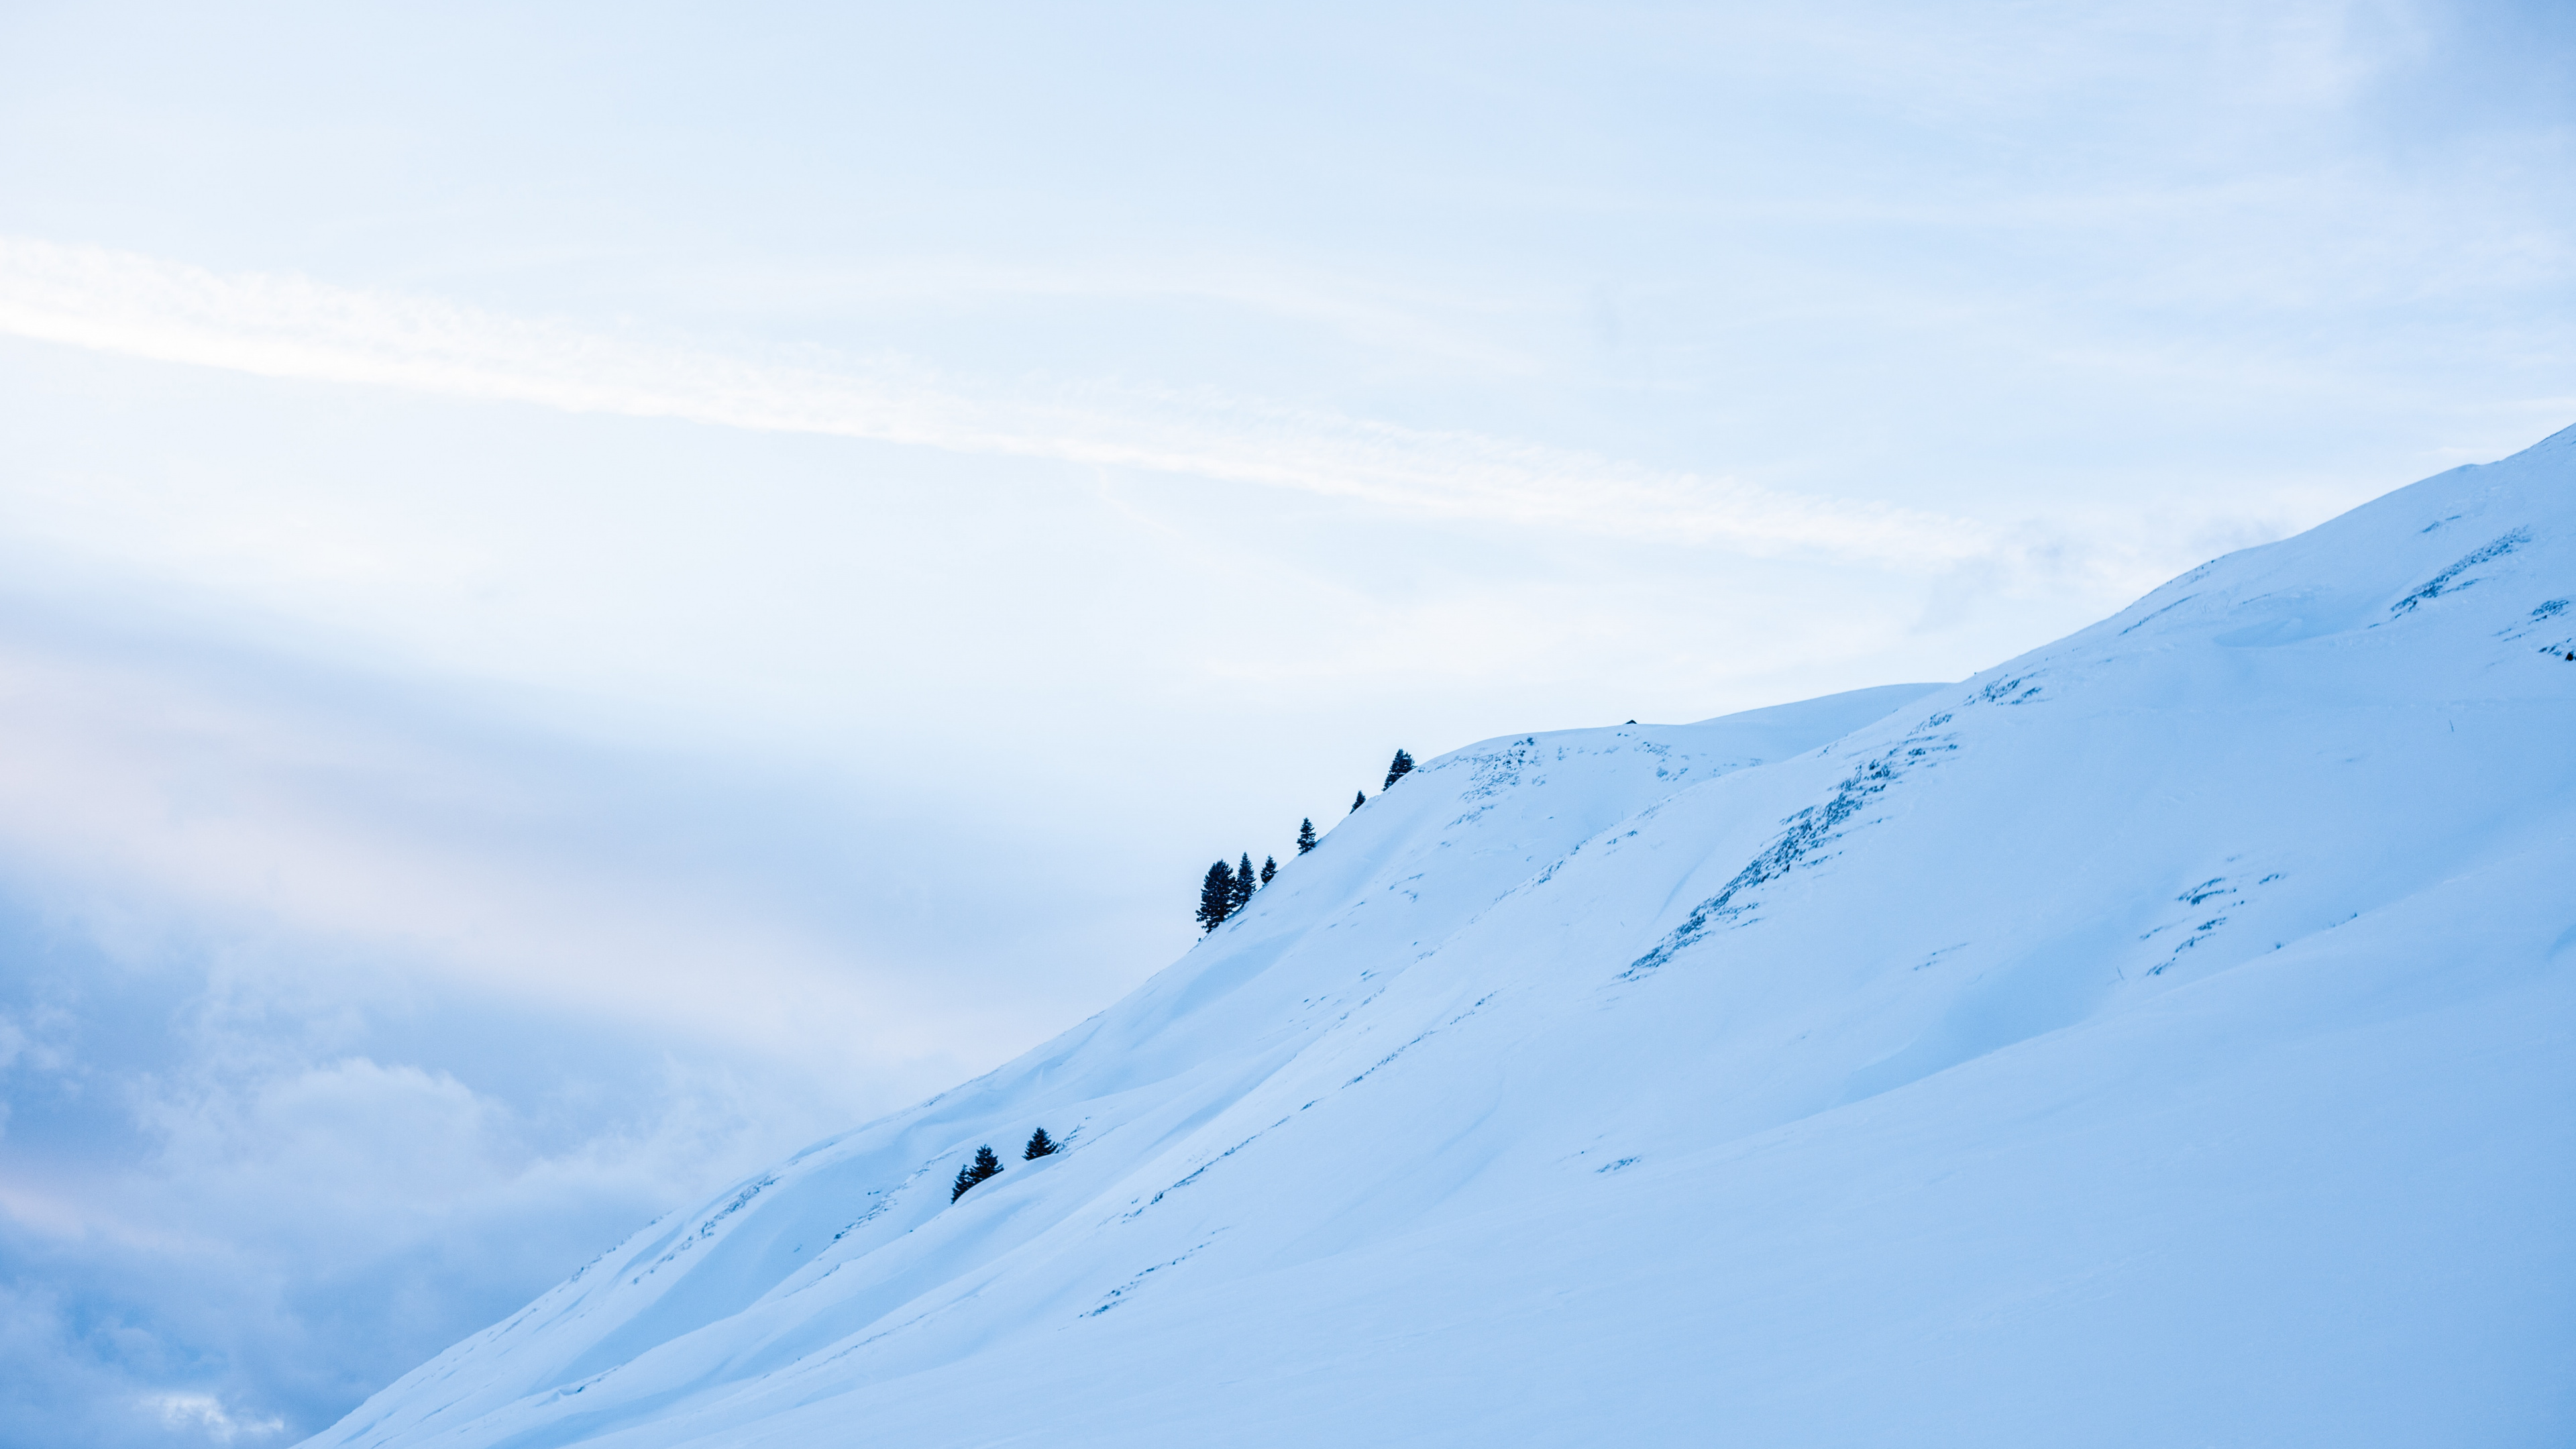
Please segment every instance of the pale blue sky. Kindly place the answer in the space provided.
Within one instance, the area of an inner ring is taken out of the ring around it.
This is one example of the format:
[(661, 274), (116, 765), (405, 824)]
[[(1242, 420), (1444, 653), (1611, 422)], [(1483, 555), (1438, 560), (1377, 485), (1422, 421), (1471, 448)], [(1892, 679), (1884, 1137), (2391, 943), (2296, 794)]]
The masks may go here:
[(1707, 715), (1871, 683), (1958, 677), (2100, 616), (2179, 569), (2576, 421), (2576, 24), (2564, 6), (2279, 4), (884, 9), (817, 6), (8, 5), (0, 18), (0, 1026), (0, 1444), (282, 1442), (721, 1176), (952, 1081), (1082, 1017), (1186, 947), (1196, 879), (1212, 856), (1285, 851), (1301, 814), (1327, 827), (1399, 744), (1421, 755), (1525, 728)]

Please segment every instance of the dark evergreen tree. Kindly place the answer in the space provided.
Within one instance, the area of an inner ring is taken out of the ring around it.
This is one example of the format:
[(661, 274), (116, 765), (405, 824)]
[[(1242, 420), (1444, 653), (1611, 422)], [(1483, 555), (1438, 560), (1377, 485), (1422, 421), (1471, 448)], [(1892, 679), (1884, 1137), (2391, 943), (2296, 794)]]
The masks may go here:
[(1407, 751), (1399, 748), (1392, 761), (1382, 789), (1389, 788), (1401, 778), (1415, 768), (1415, 763)]
[(1260, 882), (1265, 888), (1275, 878), (1279, 868), (1274, 857), (1266, 856), (1260, 874)]
[(1201, 900), (1194, 917), (1205, 932), (1211, 932), (1231, 914), (1235, 905), (1234, 878), (1232, 868), (1220, 859), (1210, 866), (1203, 882)]
[(974, 1186), (1004, 1170), (996, 1155), (988, 1144), (979, 1147), (971, 1163), (961, 1167), (952, 1187), (952, 1203)]
[(1356, 791), (1353, 804), (1350, 809), (1354, 812), (1364, 804), (1366, 799), (1364, 791)]
[(1259, 881), (1247, 852), (1242, 857), (1232, 884), (1230, 911), (1239, 910), (1248, 903)]
[(1026, 1145), (1023, 1156), (1025, 1161), (1052, 1155), (1059, 1150), (1060, 1145), (1051, 1139), (1041, 1125), (1036, 1129)]
[(1311, 818), (1301, 819), (1301, 827), (1297, 837), (1297, 850), (1300, 855), (1312, 851), (1319, 842)]

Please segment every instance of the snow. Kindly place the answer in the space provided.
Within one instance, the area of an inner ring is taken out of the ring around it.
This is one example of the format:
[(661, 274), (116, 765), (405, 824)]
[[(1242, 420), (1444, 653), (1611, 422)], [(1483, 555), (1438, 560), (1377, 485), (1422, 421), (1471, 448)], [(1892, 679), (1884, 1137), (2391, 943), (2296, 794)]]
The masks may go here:
[[(1899, 685), (1702, 722), (1511, 735), (1436, 758), (1337, 826), (1234, 919), (1126, 1000), (1025, 1057), (917, 1107), (810, 1148), (704, 1207), (651, 1225), (522, 1311), (385, 1389), (313, 1445), (570, 1446), (1561, 1444), (2560, 1444), (2576, 1435), (2576, 749), (2576, 428), (2501, 463), (2439, 474), (2298, 537), (2204, 565), (2100, 624), (1954, 686)], [(987, 1142), (1007, 1170), (950, 1205), (955, 1169)], [(1017, 1147), (1042, 1124), (1066, 1149), (1032, 1164)]]

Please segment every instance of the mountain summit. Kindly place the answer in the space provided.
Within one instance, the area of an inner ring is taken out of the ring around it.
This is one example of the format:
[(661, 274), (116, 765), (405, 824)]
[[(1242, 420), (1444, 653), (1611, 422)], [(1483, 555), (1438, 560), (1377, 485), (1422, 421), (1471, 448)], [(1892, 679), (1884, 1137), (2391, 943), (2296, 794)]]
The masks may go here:
[[(1021, 1059), (917, 1107), (807, 1149), (694, 1212), (655, 1223), (516, 1314), (404, 1377), (311, 1444), (466, 1449), (1039, 1445), (2564, 1444), (2576, 1423), (2576, 658), (2576, 428), (2501, 463), (2440, 474), (2294, 538), (2205, 564), (2102, 623), (1960, 684), (1890, 686), (1708, 721), (1516, 735), (1426, 761), (1286, 865), (1249, 905), (1129, 998)], [(950, 1193), (980, 1145), (1020, 1143), (1042, 1126), (1059, 1146)]]

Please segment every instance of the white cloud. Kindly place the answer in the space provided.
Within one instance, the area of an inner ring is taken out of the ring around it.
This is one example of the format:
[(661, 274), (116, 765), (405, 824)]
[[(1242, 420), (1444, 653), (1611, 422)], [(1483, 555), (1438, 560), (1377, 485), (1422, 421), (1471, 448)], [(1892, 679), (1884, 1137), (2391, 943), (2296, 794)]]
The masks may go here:
[[(564, 738), (447, 716), (426, 699), (368, 700), (339, 679), (215, 653), (187, 664), (90, 640), (69, 644), (13, 618), (0, 620), (0, 680), (13, 704), (0, 724), (0, 872), (14, 889), (58, 903), (85, 935), (137, 934), (114, 954), (148, 960), (167, 953), (161, 921), (219, 922), (249, 997), (315, 991), (314, 1010), (361, 990), (367, 968), (544, 1012), (571, 1012), (706, 1044), (746, 1045), (856, 1087), (846, 1107), (888, 1107), (957, 1069), (944, 1043), (991, 1027), (986, 1013), (927, 998), (909, 979), (920, 943), (849, 925), (836, 914), (857, 886), (803, 883), (788, 843), (852, 830), (847, 801), (808, 794), (809, 816), (783, 805), (757, 775), (670, 756), (616, 758), (600, 748), (568, 766)], [(268, 962), (288, 940), (299, 958), (326, 941), (348, 955), (319, 986)], [(47, 1054), (37, 1022), (0, 1014), (0, 1061)], [(919, 863), (959, 848), (912, 823), (906, 850)], [(1052, 1002), (1001, 1029), (1025, 1042), (1068, 1007)], [(912, 879), (901, 865), (846, 845), (869, 880)], [(736, 832), (723, 846), (699, 842), (708, 829)], [(856, 1047), (871, 1067), (854, 1073), (843, 1060)]]
[(1721, 546), (1756, 555), (1811, 554), (1937, 569), (1998, 552), (1993, 531), (1967, 521), (1868, 503), (1808, 499), (1725, 480), (1638, 467), (1570, 450), (1465, 432), (1427, 430), (1193, 392), (1092, 386), (1013, 396), (977, 392), (898, 364), (828, 369), (735, 356), (494, 313), (441, 300), (343, 288), (283, 274), (227, 274), (128, 253), (0, 237), (0, 332), (119, 354), (288, 378), (381, 386), (594, 413), (673, 418), (728, 428), (863, 438), (953, 451), (1137, 468), (1344, 497), (1433, 516)]
[(217, 1444), (231, 1444), (243, 1438), (262, 1438), (280, 1432), (286, 1425), (281, 1417), (243, 1417), (231, 1412), (216, 1396), (204, 1393), (176, 1392), (150, 1396), (146, 1402), (165, 1426), (174, 1430), (195, 1430)]

